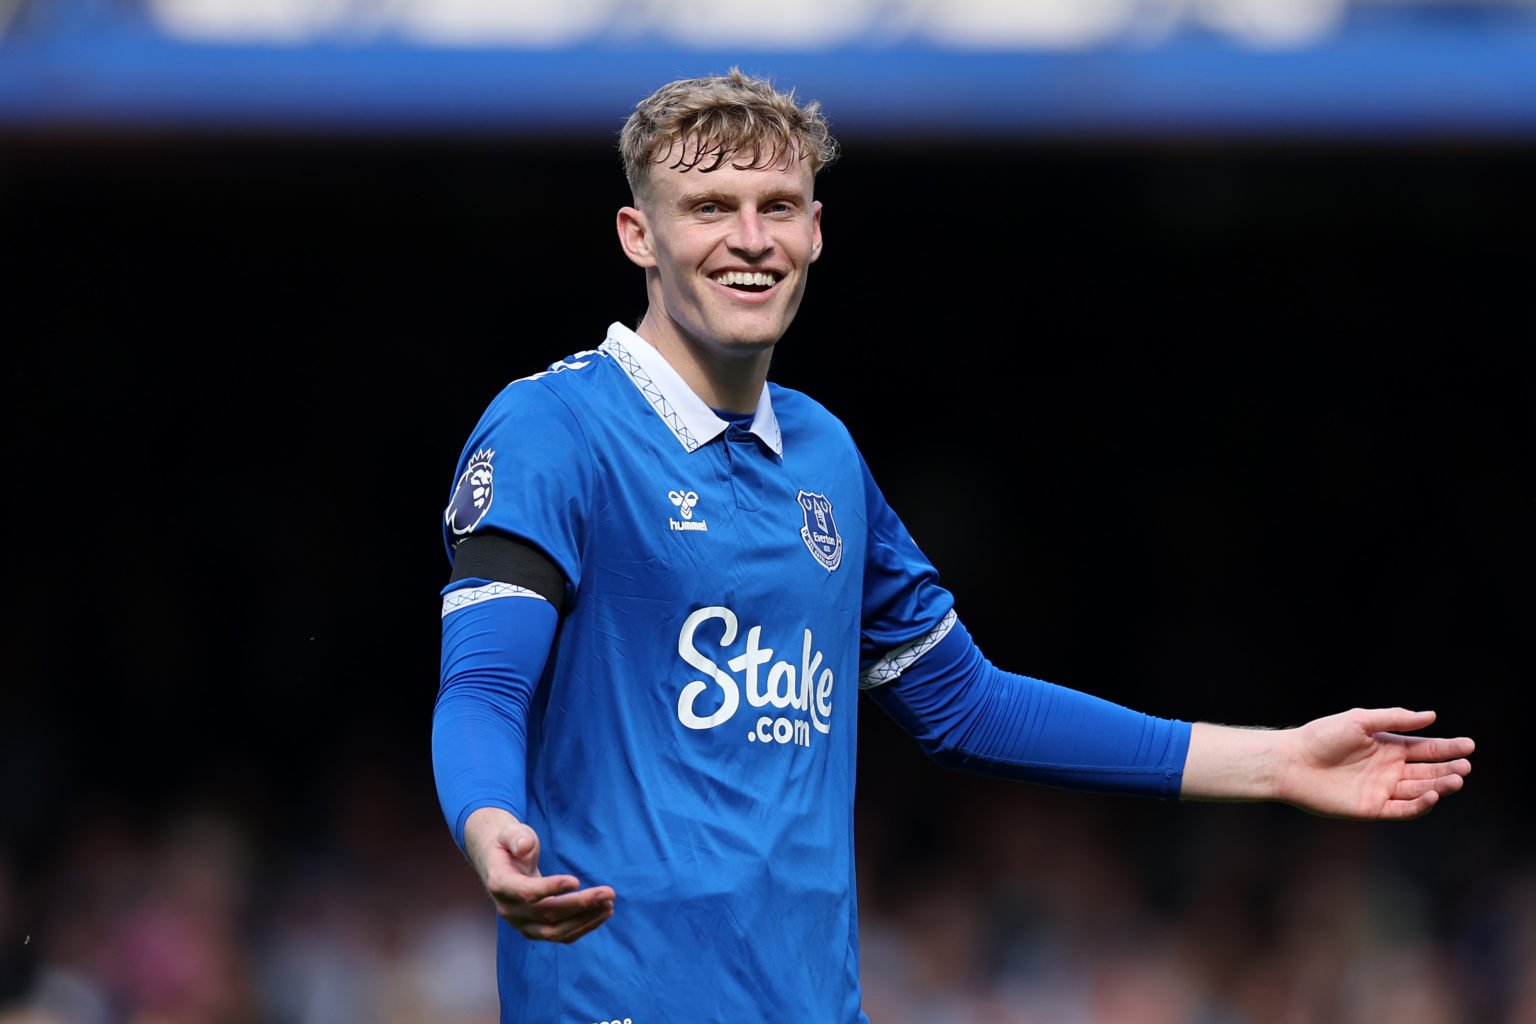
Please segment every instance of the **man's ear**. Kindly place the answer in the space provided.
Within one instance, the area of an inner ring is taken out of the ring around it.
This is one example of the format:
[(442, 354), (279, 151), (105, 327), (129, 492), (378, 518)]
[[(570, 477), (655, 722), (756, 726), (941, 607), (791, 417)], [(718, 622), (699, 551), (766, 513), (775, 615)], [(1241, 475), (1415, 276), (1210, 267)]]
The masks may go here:
[(651, 233), (646, 215), (640, 209), (633, 207), (623, 207), (618, 211), (616, 224), (617, 232), (621, 246), (627, 257), (638, 266), (648, 268), (656, 266), (657, 260), (651, 242)]
[(813, 244), (810, 261), (815, 262), (821, 255), (823, 241), (821, 227), (822, 204), (819, 200), (812, 203), (813, 225)]

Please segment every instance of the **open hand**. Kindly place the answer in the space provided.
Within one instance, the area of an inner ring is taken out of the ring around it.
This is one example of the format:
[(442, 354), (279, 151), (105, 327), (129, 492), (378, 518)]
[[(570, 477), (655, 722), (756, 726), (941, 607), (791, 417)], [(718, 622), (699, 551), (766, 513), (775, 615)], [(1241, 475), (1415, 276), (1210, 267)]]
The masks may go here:
[(1445, 795), (1459, 791), (1471, 769), (1469, 757), (1475, 747), (1470, 737), (1436, 738), (1401, 735), (1427, 727), (1436, 720), (1434, 711), (1412, 711), (1402, 708), (1354, 709), (1314, 720), (1290, 732), (1291, 750), (1278, 783), (1280, 799), (1322, 816), (1387, 820), (1413, 819), (1426, 813)]
[(578, 878), (568, 874), (544, 876), (539, 872), (540, 841), (534, 830), (503, 809), (486, 807), (476, 810), (465, 823), (465, 850), (502, 918), (526, 938), (570, 944), (603, 924), (613, 914), (615, 894), (611, 887), (599, 886), (582, 889)]

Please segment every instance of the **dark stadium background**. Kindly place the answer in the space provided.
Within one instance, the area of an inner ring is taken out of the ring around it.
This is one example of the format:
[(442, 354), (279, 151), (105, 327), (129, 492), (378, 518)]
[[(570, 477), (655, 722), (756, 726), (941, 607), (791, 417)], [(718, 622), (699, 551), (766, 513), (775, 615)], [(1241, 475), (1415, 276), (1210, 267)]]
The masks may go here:
[[(773, 375), (818, 397), (848, 422), (891, 500), (958, 596), (960, 612), (993, 661), (1158, 714), (1242, 724), (1284, 725), (1360, 704), (1436, 708), (1441, 732), (1479, 740), (1469, 787), (1421, 822), (1386, 827), (1327, 822), (1284, 808), (1117, 803), (1106, 829), (1188, 885), (1214, 852), (1192, 849), (1195, 823), (1262, 835), (1356, 837), (1437, 893), (1449, 914), (1485, 913), (1492, 877), (1530, 869), (1529, 766), (1523, 712), (1531, 679), (1532, 367), (1536, 146), (1522, 138), (1333, 140), (1296, 135), (979, 141), (855, 136), (819, 184), (827, 248)], [(422, 835), (445, 873), (460, 868), (435, 804), (428, 750), (444, 560), (438, 525), (458, 449), (484, 403), (506, 382), (599, 341), (610, 320), (633, 321), (643, 309), (641, 278), (614, 244), (613, 211), (628, 200), (611, 138), (599, 134), (326, 137), (323, 133), (19, 130), (0, 139), (10, 523), (6, 694), (0, 729), (0, 840), (12, 879), (0, 981), (20, 992), (60, 851), (105, 819), (148, 830), (190, 805), (232, 808), (260, 835), (268, 872), (331, 843), (352, 815), (340, 779), (371, 779), (392, 834)], [(1083, 797), (1056, 798), (936, 769), (867, 704), (862, 705), (861, 801), (890, 815), (866, 857), (895, 881), (939, 855), (960, 814), (1027, 814), (1047, 836)]]

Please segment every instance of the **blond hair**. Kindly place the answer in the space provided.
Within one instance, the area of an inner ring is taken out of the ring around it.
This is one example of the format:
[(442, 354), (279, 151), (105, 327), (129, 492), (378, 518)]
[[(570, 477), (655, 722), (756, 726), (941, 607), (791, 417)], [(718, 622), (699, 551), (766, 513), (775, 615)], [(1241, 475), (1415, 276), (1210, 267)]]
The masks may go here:
[(836, 159), (839, 149), (817, 100), (799, 104), (792, 89), (780, 92), (768, 79), (749, 77), (734, 66), (725, 75), (671, 81), (638, 103), (620, 133), (619, 146), (628, 182), (637, 203), (649, 193), (651, 167), (666, 162), (671, 169), (712, 171), (726, 164), (743, 169), (790, 166), (795, 159), (807, 161), (813, 176)]

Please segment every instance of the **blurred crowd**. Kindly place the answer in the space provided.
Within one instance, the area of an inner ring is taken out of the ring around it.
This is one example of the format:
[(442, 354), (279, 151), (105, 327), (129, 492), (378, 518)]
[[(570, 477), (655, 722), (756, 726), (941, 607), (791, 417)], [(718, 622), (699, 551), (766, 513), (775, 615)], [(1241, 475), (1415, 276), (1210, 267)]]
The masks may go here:
[[(953, 784), (935, 768), (922, 789), (861, 800), (858, 838), (866, 1010), (876, 1024), (1315, 1024), (1386, 1020), (1398, 1024), (1533, 1024), (1536, 1020), (1536, 865), (1463, 843), (1454, 816), (1475, 808), (1446, 806), (1419, 823), (1376, 825), (1323, 821), (1283, 807), (1173, 804), (1075, 794), (970, 780)], [(274, 793), (267, 805), (204, 799), (143, 811), (106, 801), (78, 817), (39, 863), (0, 862), (0, 1024), (491, 1024), (495, 1019), (494, 919), (488, 902), (449, 838), (426, 781), (393, 764), (352, 764), (317, 811), (285, 815), (282, 808), (314, 805), (315, 793)]]

